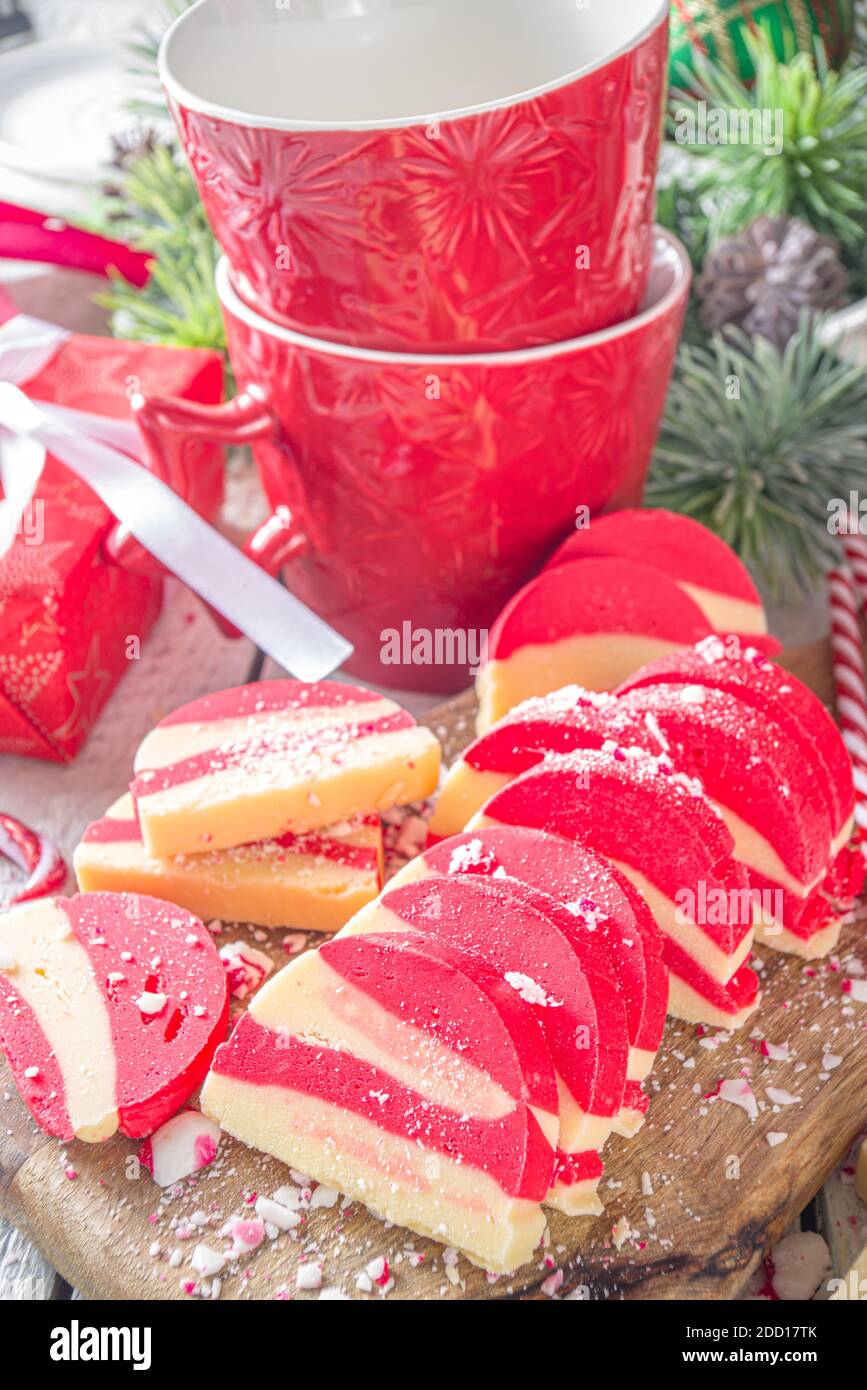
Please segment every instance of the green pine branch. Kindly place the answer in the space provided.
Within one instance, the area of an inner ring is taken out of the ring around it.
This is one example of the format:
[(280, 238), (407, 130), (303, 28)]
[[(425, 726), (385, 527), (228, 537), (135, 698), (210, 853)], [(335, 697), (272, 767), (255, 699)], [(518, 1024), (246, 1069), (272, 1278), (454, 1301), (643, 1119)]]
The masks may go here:
[(166, 116), (165, 102), (157, 80), (157, 57), (162, 37), (174, 20), (193, 4), (196, 0), (162, 0), (160, 7), (150, 16), (140, 21), (138, 26), (127, 46), (129, 57), (129, 69), (143, 85), (153, 85), (155, 95), (150, 100), (144, 97), (134, 98), (129, 101), (130, 110), (140, 115), (143, 119), (162, 120)]
[(777, 593), (793, 582), (805, 590), (835, 559), (834, 543), (827, 530), (829, 501), (863, 488), (867, 472), (867, 374), (860, 365), (844, 362), (822, 342), (823, 322), (805, 320), (782, 354), (764, 339), (714, 337), (706, 346), (682, 346), (650, 478), (647, 501), (693, 516), (724, 538), (742, 558)]
[(153, 255), (152, 275), (143, 291), (114, 276), (110, 290), (98, 299), (112, 311), (116, 334), (146, 342), (225, 349), (225, 334), (214, 278), (219, 252), (190, 172), (173, 149), (163, 145), (134, 160), (128, 170), (120, 172), (119, 195), (111, 196), (105, 224), (109, 234)]
[[(692, 227), (687, 206), (676, 229), (684, 229), (689, 240), (705, 245), (743, 229), (761, 215), (795, 214), (838, 241), (856, 277), (856, 293), (867, 287), (864, 245), (867, 232), (867, 67), (849, 61), (839, 72), (829, 68), (820, 44), (815, 53), (797, 52), (781, 63), (766, 33), (746, 36), (757, 72), (753, 87), (748, 87), (723, 66), (699, 54), (688, 90), (675, 90), (672, 95), (669, 132), (685, 131), (684, 112), (700, 120), (699, 102), (705, 102), (707, 109), (748, 113), (782, 112), (782, 148), (778, 154), (759, 145), (730, 140), (720, 131), (722, 142), (678, 146), (691, 165), (689, 176), (693, 214)], [(663, 215), (673, 216), (677, 209), (663, 206)]]

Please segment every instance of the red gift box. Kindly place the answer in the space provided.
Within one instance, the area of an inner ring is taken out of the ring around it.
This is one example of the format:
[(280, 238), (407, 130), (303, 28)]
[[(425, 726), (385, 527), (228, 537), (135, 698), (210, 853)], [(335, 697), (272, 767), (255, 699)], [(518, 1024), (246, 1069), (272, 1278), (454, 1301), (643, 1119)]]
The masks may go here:
[[(0, 752), (67, 762), (75, 758), (105, 702), (153, 626), (160, 609), (162, 580), (126, 569), (107, 554), (106, 543), (117, 521), (92, 490), (49, 453), (17, 520), (13, 536), (0, 537), (0, 592)], [(129, 395), (135, 391), (211, 404), (223, 398), (222, 358), (209, 351), (154, 347), (83, 335), (62, 336), (25, 381), (18, 370), (13, 377), (32, 401), (65, 407), (109, 419), (130, 420)], [(200, 456), (186, 461), (215, 511), (222, 497), (222, 455), (212, 447), (193, 443)], [(0, 498), (13, 498), (20, 455), (1, 453)]]

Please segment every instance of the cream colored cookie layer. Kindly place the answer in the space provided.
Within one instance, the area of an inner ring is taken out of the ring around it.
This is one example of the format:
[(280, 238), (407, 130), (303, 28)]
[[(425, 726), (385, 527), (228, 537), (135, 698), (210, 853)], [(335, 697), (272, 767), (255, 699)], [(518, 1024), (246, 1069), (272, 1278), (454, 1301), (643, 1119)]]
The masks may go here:
[(672, 973), (670, 977), (670, 995), (669, 1014), (673, 1017), (689, 1023), (698, 1023), (731, 1031), (739, 1029), (754, 1013), (760, 1002), (760, 998), (736, 1014), (728, 1013), (720, 1009), (695, 990), (681, 978)]
[(382, 838), (379, 818), (373, 817), (291, 837), (202, 854), (159, 859), (149, 855), (141, 839), (132, 798), (128, 794), (111, 805), (104, 818), (89, 827), (74, 854), (73, 865), (81, 891), (135, 891), (172, 902), (207, 920), (217, 918), (268, 927), (294, 927), (312, 931), (335, 932), (378, 893), (382, 880)]
[(680, 644), (626, 633), (577, 636), (549, 644), (527, 644), (505, 659), (490, 660), (479, 672), (476, 683), (479, 706), (476, 731), (481, 735), (515, 706), (530, 697), (543, 695), (567, 685), (577, 684), (591, 691), (612, 691), (641, 666), (679, 649)]
[(429, 825), (430, 835), (440, 840), (462, 832), (470, 819), (490, 798), (512, 779), (509, 774), (477, 770), (460, 758), (450, 769), (438, 794), (435, 809)]
[(767, 631), (767, 621), (763, 610), (759, 605), (682, 581), (678, 581), (679, 586), (697, 605), (717, 632), (747, 635), (765, 635)]
[(226, 1132), (335, 1188), (375, 1211), (382, 1219), (459, 1249), (474, 1263), (494, 1273), (510, 1273), (531, 1259), (545, 1228), (545, 1217), (536, 1203), (507, 1196), (488, 1175), (424, 1148), (417, 1142), (385, 1133), (366, 1119), (320, 1099), (278, 1086), (252, 1085), (212, 1071), (202, 1092), (202, 1107)]
[(597, 1179), (570, 1184), (554, 1181), (545, 1204), (566, 1216), (575, 1217), (593, 1217), (603, 1215), (605, 1208), (597, 1193)]
[(137, 757), (138, 775), (133, 785), (144, 843), (152, 856), (164, 858), (183, 853), (200, 853), (278, 837), (290, 829), (318, 829), (369, 811), (384, 812), (395, 805), (425, 799), (438, 785), (440, 747), (432, 732), (418, 726), (318, 745), (315, 730), (303, 749), (287, 752), (284, 729), (272, 740), (265, 738), (248, 760), (220, 767), (224, 745), (213, 745), (215, 768), (152, 792), (148, 785), (158, 786), (157, 775), (146, 754)]
[[(578, 1105), (562, 1078), (557, 1076), (560, 1101), (560, 1129), (559, 1146), (565, 1153), (580, 1153), (591, 1150), (600, 1151), (612, 1132), (613, 1122), (610, 1118), (589, 1114)], [(359, 912), (339, 935), (360, 935), (368, 933), (406, 933), (406, 922), (388, 910), (388, 892), (384, 897), (370, 904)], [(392, 882), (388, 887), (396, 886)]]
[(88, 954), (73, 933), (67, 916), (54, 901), (27, 904), (0, 918), (0, 989), (4, 978), (8, 978), (17, 995), (30, 1007), (55, 1057), (64, 1081), (66, 1109), (77, 1139), (98, 1143), (117, 1131), (116, 1068), (111, 1026), (103, 992), (95, 977)]
[(796, 956), (808, 961), (819, 959), (828, 955), (838, 945), (843, 919), (835, 918), (824, 927), (807, 938), (802, 938), (772, 920), (757, 924), (755, 931), (756, 938), (762, 945), (779, 952)]

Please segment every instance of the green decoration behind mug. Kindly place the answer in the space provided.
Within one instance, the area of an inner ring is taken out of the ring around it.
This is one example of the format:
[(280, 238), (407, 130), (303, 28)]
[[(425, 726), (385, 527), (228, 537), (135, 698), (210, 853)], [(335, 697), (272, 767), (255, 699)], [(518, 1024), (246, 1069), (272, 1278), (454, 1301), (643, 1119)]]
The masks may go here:
[(744, 38), (744, 34), (761, 27), (769, 34), (777, 55), (784, 60), (794, 48), (812, 52), (817, 37), (821, 38), (830, 63), (838, 66), (849, 53), (854, 29), (854, 0), (671, 0), (671, 47), (670, 68), (673, 85), (684, 86), (684, 72), (692, 69), (696, 53), (706, 52), (712, 59), (728, 68), (743, 81), (750, 81), (755, 74)]

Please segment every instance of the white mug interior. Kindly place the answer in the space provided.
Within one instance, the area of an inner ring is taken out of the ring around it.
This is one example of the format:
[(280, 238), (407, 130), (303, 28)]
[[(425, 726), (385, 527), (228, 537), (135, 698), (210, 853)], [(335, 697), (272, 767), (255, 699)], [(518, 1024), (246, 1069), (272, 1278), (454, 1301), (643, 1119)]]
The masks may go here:
[(631, 50), (668, 15), (668, 0), (202, 0), (178, 19), (164, 38), (160, 56), (160, 77), (168, 90), (183, 106), (242, 124), (278, 129), (376, 129), (430, 122), (499, 108), (561, 86)]
[(647, 286), (637, 315), (620, 323), (584, 336), (531, 348), (494, 352), (460, 354), (402, 353), (363, 348), (311, 337), (272, 321), (254, 307), (254, 294), (243, 276), (235, 276), (226, 256), (217, 265), (216, 288), (224, 311), (262, 334), (281, 340), (307, 352), (374, 364), (464, 368), (468, 365), (505, 366), (523, 363), (528, 365), (541, 360), (574, 354), (630, 334), (656, 319), (664, 318), (688, 287), (692, 272), (688, 255), (682, 243), (667, 230), (655, 227), (653, 253)]

